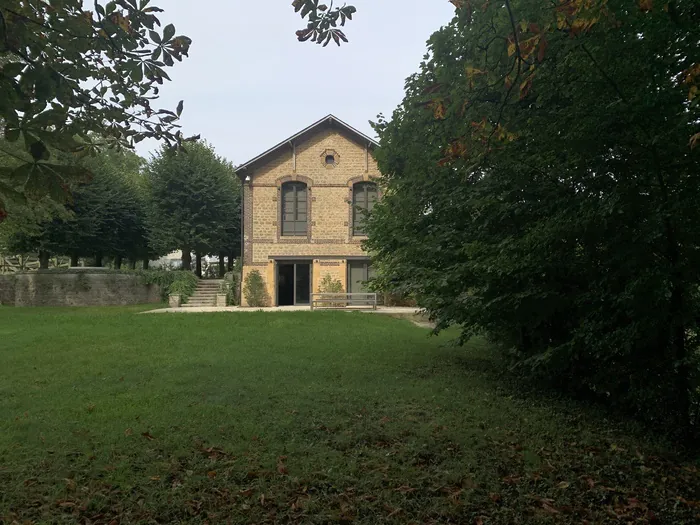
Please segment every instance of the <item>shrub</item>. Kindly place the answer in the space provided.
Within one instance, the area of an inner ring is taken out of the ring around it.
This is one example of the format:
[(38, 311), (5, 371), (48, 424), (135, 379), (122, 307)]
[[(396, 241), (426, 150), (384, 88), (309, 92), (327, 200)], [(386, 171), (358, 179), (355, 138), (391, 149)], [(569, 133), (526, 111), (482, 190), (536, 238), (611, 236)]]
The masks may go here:
[(181, 295), (183, 302), (193, 294), (196, 289), (198, 280), (192, 271), (182, 270), (169, 271), (165, 270), (132, 270), (127, 273), (135, 273), (141, 276), (145, 284), (153, 284), (159, 286), (161, 291), (161, 297), (165, 302), (170, 294), (177, 294)]
[(220, 293), (225, 293), (227, 297), (226, 302), (227, 306), (234, 306), (238, 305), (238, 296), (239, 298), (238, 290), (240, 279), (239, 273), (233, 271), (231, 272), (227, 272), (224, 276), (224, 281), (221, 287)]
[[(319, 284), (318, 293), (344, 294), (344, 289), (343, 285), (341, 281), (337, 279), (334, 280), (330, 274), (326, 274)], [(328, 303), (328, 306), (336, 307), (340, 307), (345, 306), (346, 302), (339, 302), (337, 303)], [(339, 296), (338, 299), (344, 299), (344, 296)]]
[(198, 282), (198, 278), (191, 271), (180, 271), (176, 272), (172, 272), (176, 274), (176, 278), (168, 288), (168, 295), (180, 295), (183, 302), (186, 302), (189, 297), (195, 292)]
[(267, 306), (270, 301), (262, 276), (258, 270), (253, 270), (246, 276), (243, 292), (248, 305), (252, 307), (260, 307)]

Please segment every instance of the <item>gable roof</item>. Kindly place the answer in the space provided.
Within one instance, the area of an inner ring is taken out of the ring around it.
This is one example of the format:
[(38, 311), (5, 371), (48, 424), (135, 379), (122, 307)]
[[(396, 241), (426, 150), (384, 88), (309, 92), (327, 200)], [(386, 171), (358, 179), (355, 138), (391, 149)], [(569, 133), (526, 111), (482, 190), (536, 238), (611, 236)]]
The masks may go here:
[(329, 125), (331, 126), (336, 125), (351, 135), (360, 142), (365, 143), (369, 146), (376, 147), (380, 144), (374, 140), (333, 115), (329, 114), (311, 125), (279, 143), (271, 148), (250, 160), (238, 166), (236, 170), (242, 179), (245, 175), (245, 171), (278, 152), (278, 151), (306, 135), (310, 134), (323, 127)]

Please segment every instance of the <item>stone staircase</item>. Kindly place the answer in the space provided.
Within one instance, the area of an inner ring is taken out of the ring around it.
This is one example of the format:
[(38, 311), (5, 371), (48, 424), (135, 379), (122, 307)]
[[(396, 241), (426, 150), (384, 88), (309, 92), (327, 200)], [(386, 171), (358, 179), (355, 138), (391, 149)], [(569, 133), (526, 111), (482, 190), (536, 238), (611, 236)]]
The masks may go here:
[(216, 306), (216, 296), (220, 286), (223, 282), (223, 280), (216, 280), (208, 279), (206, 280), (200, 280), (196, 290), (192, 296), (188, 299), (187, 303), (182, 304), (182, 308), (207, 307)]

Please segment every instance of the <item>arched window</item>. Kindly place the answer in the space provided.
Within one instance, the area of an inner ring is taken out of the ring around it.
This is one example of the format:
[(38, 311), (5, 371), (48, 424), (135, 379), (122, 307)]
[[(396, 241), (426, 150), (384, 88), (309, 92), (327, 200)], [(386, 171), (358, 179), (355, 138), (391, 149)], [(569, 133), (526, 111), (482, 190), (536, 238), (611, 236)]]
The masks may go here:
[(353, 235), (365, 235), (364, 226), (365, 215), (371, 211), (378, 197), (377, 185), (372, 182), (360, 182), (353, 185)]
[(282, 208), (281, 206), (282, 221), (281, 234), (284, 236), (307, 236), (308, 191), (306, 183), (300, 182), (288, 182), (283, 184), (281, 189), (282, 197)]

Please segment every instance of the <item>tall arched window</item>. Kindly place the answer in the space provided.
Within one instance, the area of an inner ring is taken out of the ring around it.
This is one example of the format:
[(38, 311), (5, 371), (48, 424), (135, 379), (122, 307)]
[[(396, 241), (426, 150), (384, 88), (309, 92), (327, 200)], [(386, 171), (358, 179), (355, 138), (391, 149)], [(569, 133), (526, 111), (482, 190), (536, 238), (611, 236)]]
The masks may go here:
[(308, 191), (306, 183), (300, 182), (288, 182), (283, 184), (281, 188), (282, 198), (282, 221), (281, 234), (284, 236), (307, 236)]
[(364, 224), (365, 215), (371, 211), (378, 197), (378, 192), (377, 185), (372, 182), (360, 182), (353, 185), (353, 235), (365, 235)]

